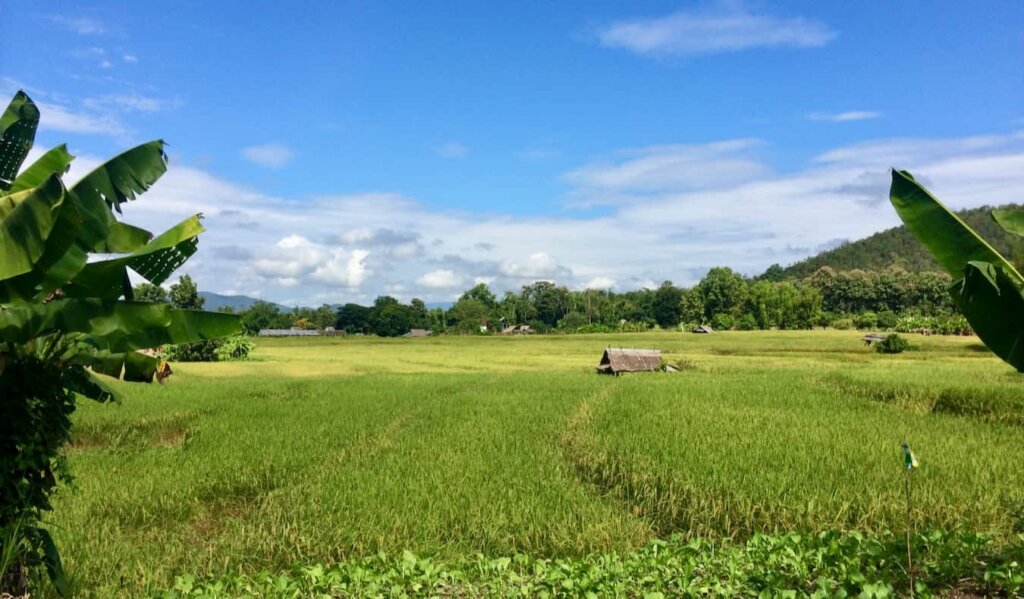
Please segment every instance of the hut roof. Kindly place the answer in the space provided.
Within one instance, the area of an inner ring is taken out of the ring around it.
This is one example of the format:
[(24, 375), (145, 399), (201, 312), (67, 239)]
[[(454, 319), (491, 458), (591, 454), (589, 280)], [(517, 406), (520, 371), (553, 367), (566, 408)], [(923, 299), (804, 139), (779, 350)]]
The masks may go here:
[(661, 361), (661, 350), (647, 349), (606, 348), (597, 369), (601, 372), (614, 374), (625, 372), (653, 371), (657, 369)]
[(261, 329), (258, 333), (259, 336), (316, 336), (320, 334), (320, 332), (316, 330), (284, 329)]

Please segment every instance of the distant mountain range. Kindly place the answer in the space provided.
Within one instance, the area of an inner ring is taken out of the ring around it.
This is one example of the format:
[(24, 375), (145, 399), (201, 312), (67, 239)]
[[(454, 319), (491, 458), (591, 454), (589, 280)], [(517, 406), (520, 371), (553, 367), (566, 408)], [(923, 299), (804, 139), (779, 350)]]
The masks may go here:
[[(205, 299), (204, 309), (214, 311), (227, 307), (230, 307), (237, 312), (238, 311), (246, 310), (259, 300), (255, 298), (243, 295), (225, 295), (212, 292), (200, 291), (199, 295)], [(278, 304), (274, 304), (282, 311), (291, 311), (290, 307)]]
[[(204, 309), (214, 311), (227, 307), (231, 308), (237, 312), (245, 310), (252, 306), (256, 302), (261, 300), (245, 295), (227, 295), (204, 291), (200, 291), (199, 295), (205, 299)], [(446, 309), (450, 309), (454, 302), (426, 302), (427, 309), (441, 308)], [(279, 310), (289, 312), (293, 309), (292, 307), (275, 303)], [(334, 308), (339, 308), (342, 304), (330, 304)]]
[[(844, 243), (839, 246), (790, 265), (783, 270), (785, 279), (800, 279), (810, 275), (823, 266), (828, 266), (838, 271), (859, 269), (867, 271), (880, 271), (892, 266), (897, 266), (913, 272), (942, 270), (927, 251), (909, 232), (904, 225), (877, 233), (857, 241)], [(984, 207), (957, 212), (961, 218), (991, 244), (994, 248), (1016, 264), (1024, 264), (1024, 245), (1019, 238), (1005, 231), (995, 223), (990, 214), (992, 207)], [(1024, 206), (1010, 203), (999, 208), (1020, 209)]]

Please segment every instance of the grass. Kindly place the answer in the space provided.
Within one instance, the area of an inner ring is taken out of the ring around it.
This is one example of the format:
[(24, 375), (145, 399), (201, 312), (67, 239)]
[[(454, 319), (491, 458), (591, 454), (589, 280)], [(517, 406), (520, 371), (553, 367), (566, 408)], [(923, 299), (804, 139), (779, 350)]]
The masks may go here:
[[(909, 440), (924, 465), (915, 475), (915, 526), (925, 529), (988, 533), (995, 547), (1009, 543), (1024, 530), (1024, 428), (1024, 379), (977, 346), (977, 339), (911, 336), (917, 351), (882, 356), (864, 347), (856, 332), (733, 332), (707, 336), (673, 333), (502, 338), (337, 338), (260, 340), (251, 361), (176, 365), (176, 374), (167, 385), (126, 387), (127, 401), (114, 407), (82, 403), (68, 455), (77, 483), (59, 494), (51, 524), (75, 584), (85, 596), (138, 596), (174, 586), (176, 576), (220, 577), (291, 571), (293, 564), (341, 564), (409, 550), (440, 563), (463, 563), (480, 553), (489, 559), (520, 554), (579, 565), (599, 554), (633, 555), (674, 534), (740, 546), (757, 534), (860, 532), (880, 538), (904, 528), (899, 442)], [(666, 358), (692, 366), (681, 373), (601, 377), (591, 372), (606, 345), (661, 348)]]

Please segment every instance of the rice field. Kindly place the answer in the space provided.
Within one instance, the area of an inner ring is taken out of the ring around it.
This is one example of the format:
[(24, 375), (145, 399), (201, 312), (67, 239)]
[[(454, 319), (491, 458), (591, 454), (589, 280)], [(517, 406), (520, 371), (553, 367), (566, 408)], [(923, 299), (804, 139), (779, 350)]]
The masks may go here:
[[(118, 405), (81, 404), (67, 455), (77, 482), (59, 493), (50, 525), (75, 585), (83, 596), (139, 596), (172, 586), (176, 576), (212, 577), (286, 570), (294, 564), (334, 563), (408, 551), (440, 561), (525, 554), (537, 558), (573, 559), (591, 554), (632, 551), (671, 535), (741, 543), (755, 533), (846, 531), (899, 532), (906, 525), (900, 442), (909, 440), (923, 465), (914, 475), (914, 524), (920, 529), (990, 533), (1007, 541), (1024, 530), (1024, 380), (971, 338), (911, 337), (916, 350), (890, 357), (865, 349), (857, 332), (733, 332), (705, 336), (677, 333), (496, 338), (490, 337), (260, 339), (250, 361), (178, 365), (167, 385), (125, 386), (126, 401)], [(683, 372), (604, 377), (592, 373), (603, 349), (608, 346), (660, 348), (667, 360), (683, 364)]]

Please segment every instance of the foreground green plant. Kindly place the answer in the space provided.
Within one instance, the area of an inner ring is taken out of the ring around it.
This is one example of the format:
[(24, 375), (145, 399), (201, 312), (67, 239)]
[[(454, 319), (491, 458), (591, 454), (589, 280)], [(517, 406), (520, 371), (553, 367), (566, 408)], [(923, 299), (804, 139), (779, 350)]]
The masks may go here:
[[(1020, 372), (1024, 372), (1024, 278), (1011, 263), (930, 193), (907, 172), (893, 170), (890, 199), (900, 217), (914, 236), (928, 249), (936, 260), (954, 279), (950, 291), (955, 302), (981, 340), (997, 355)], [(997, 223), (1010, 233), (1024, 236), (1024, 212), (995, 210), (992, 214)]]
[[(816, 535), (756, 535), (744, 544), (674, 537), (667, 541), (655, 541), (632, 553), (597, 554), (577, 559), (538, 559), (523, 554), (494, 559), (481, 556), (461, 562), (444, 563), (405, 552), (399, 557), (378, 556), (326, 566), (318, 565), (297, 566), (287, 573), (227, 576), (198, 582), (193, 576), (179, 576), (170, 590), (153, 594), (163, 599), (241, 597), (371, 596), (616, 597), (766, 597), (894, 597), (908, 592), (911, 583), (902, 558), (905, 547), (899, 535), (868, 536), (858, 533), (827, 532)], [(917, 597), (936, 596), (948, 589), (1014, 596), (1024, 590), (1024, 537), (1016, 545), (1000, 547), (982, 535), (933, 532), (913, 537), (917, 576), (914, 586)]]
[(875, 343), (874, 348), (876, 352), (886, 354), (896, 354), (901, 353), (910, 348), (910, 344), (906, 339), (895, 333), (888, 335), (883, 339)]
[[(60, 480), (69, 478), (62, 452), (70, 437), (71, 417), (78, 395), (102, 402), (114, 399), (115, 393), (104, 378), (151, 383), (162, 363), (155, 357), (135, 350), (223, 336), (239, 332), (237, 317), (221, 314), (179, 310), (169, 306), (134, 301), (128, 269), (157, 285), (165, 280), (196, 251), (197, 235), (203, 230), (197, 214), (158, 236), (118, 220), (122, 205), (147, 190), (167, 169), (163, 141), (153, 141), (131, 149), (105, 163), (69, 188), (61, 178), (74, 158), (63, 145), (53, 148), (25, 169), (21, 167), (33, 144), (41, 113), (26, 94), (18, 92), (0, 119), (0, 544), (0, 593), (24, 594), (28, 583), (44, 570), (62, 595), (67, 589), (58, 551), (47, 530), (38, 525), (44, 513), (52, 509), (50, 498)], [(113, 254), (117, 257), (89, 261), (89, 254)]]

